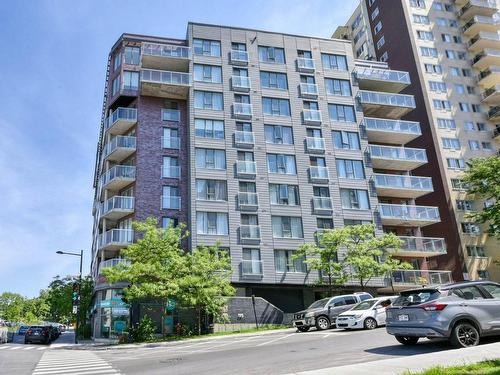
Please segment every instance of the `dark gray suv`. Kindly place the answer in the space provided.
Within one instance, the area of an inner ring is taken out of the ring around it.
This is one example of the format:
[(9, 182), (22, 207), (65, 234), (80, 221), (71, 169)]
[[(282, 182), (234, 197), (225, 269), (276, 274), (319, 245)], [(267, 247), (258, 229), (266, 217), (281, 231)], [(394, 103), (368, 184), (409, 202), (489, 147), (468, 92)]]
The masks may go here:
[(478, 345), (480, 337), (491, 335), (500, 335), (500, 284), (487, 281), (472, 281), (445, 285), (433, 288), (424, 288), (405, 291), (401, 293), (399, 298), (394, 301), (392, 307), (387, 309), (386, 328), (388, 333), (394, 335), (398, 342), (407, 345), (412, 345), (417, 343), (420, 337), (435, 338), (447, 338), (455, 347), (466, 347)]

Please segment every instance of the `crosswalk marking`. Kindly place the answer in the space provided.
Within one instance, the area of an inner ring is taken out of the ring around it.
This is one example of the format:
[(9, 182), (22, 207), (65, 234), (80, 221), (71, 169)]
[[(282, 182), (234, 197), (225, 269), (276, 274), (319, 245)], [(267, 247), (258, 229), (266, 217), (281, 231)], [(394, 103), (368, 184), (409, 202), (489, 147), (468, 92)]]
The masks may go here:
[(27, 351), (32, 350), (45, 350), (49, 348), (48, 346), (29, 346), (22, 344), (3, 344), (5, 345), (0, 345), (0, 350), (10, 350), (8, 351), (17, 350)]
[(102, 359), (93, 352), (84, 350), (51, 350), (44, 353), (36, 367), (32, 375), (99, 375), (105, 375), (120, 374), (120, 372), (112, 367), (109, 363)]

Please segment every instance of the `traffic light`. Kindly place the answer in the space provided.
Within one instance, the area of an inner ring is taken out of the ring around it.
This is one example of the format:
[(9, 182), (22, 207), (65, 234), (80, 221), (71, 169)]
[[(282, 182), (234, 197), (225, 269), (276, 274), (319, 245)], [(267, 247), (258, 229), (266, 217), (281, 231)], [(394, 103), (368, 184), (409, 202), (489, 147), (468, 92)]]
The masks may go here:
[(79, 305), (80, 296), (79, 295), (79, 283), (75, 282), (74, 284), (73, 282), (72, 293), (72, 305), (75, 306)]

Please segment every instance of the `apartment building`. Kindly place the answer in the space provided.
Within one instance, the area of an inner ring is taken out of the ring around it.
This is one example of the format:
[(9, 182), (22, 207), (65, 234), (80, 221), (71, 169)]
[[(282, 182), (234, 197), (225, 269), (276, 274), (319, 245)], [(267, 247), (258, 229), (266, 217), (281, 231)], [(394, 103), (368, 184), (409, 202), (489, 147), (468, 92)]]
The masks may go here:
[[(438, 204), (441, 208), (441, 225), (434, 226), (436, 235), (445, 229), (453, 238), (447, 239), (449, 256), (457, 248), (460, 252), (452, 264), (449, 258), (436, 257), (438, 268), (458, 270), (461, 257), (464, 264), (463, 277), (467, 279), (487, 279), (500, 280), (500, 268), (492, 261), (500, 259), (500, 244), (485, 233), (486, 227), (467, 219), (467, 213), (479, 209), (488, 203), (467, 194), (461, 181), (461, 176), (469, 159), (496, 155), (499, 147), (498, 87), (500, 47), (498, 5), (495, 1), (481, 0), (434, 1), (426, 0), (401, 0), (395, 1), (363, 0), (345, 26), (336, 29), (333, 37), (353, 40), (353, 51), (361, 51), (359, 58), (372, 58), (389, 63), (392, 68), (409, 72), (413, 83), (403, 91), (414, 96), (421, 110), (410, 113), (405, 119), (420, 122), (423, 134), (409, 144), (415, 147), (424, 147), (432, 159), (429, 163), (416, 169), (416, 173), (433, 176), (435, 192), (417, 199), (418, 204)], [(375, 56), (369, 56), (364, 51), (375, 51)], [(372, 43), (371, 47), (361, 45)]]
[[(120, 299), (121, 284), (110, 285), (101, 274), (102, 269), (123, 262), (119, 251), (137, 239), (131, 228), (131, 221), (157, 217), (162, 226), (185, 222), (191, 234), (186, 249), (218, 243), (230, 253), (233, 283), (239, 296), (259, 295), (286, 312), (297, 311), (317, 299), (325, 289), (316, 283), (322, 275), (307, 269), (304, 260), (292, 260), (293, 252), (303, 244), (313, 242), (322, 230), (374, 221), (379, 235), (385, 230), (399, 234), (405, 244), (399, 255), (414, 264), (416, 271), (399, 272), (372, 280), (370, 287), (379, 288), (420, 285), (423, 276), (429, 284), (448, 281), (452, 278), (450, 271), (430, 271), (429, 259), (447, 257), (447, 230), (429, 239), (426, 229), (439, 224), (442, 207), (418, 207), (414, 199), (434, 190), (428, 175), (414, 175), (411, 171), (428, 162), (425, 150), (403, 146), (420, 135), (420, 124), (399, 119), (418, 106), (412, 95), (399, 94), (411, 81), (408, 72), (391, 71), (387, 64), (355, 60), (350, 41), (315, 38), (224, 26), (189, 23), (185, 40), (123, 34), (110, 51), (96, 164), (92, 271), (95, 281), (93, 324), (95, 337), (113, 337), (129, 319), (128, 307)], [(351, 281), (345, 288), (355, 290)]]

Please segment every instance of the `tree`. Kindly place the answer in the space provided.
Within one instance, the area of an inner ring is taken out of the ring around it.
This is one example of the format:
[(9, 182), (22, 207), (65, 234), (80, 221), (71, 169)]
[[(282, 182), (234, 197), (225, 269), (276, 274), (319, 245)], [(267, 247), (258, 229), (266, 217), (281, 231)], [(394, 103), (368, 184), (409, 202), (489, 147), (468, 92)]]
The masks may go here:
[(0, 315), (4, 320), (11, 321), (17, 321), (15, 322), (23, 321), (26, 302), (26, 299), (22, 295), (15, 293), (9, 292), (5, 292), (0, 295)]
[(484, 158), (480, 158), (472, 159), (467, 162), (468, 168), (464, 175), (463, 181), (467, 187), (467, 192), (488, 201), (488, 205), (484, 206), (482, 209), (468, 215), (472, 219), (480, 223), (488, 223), (488, 233), (500, 240), (500, 157), (495, 156)]

